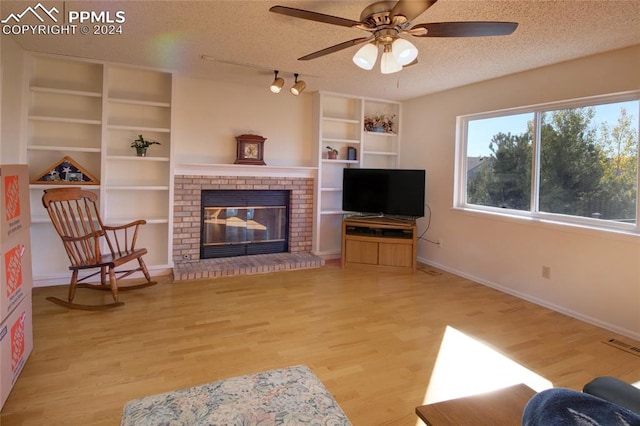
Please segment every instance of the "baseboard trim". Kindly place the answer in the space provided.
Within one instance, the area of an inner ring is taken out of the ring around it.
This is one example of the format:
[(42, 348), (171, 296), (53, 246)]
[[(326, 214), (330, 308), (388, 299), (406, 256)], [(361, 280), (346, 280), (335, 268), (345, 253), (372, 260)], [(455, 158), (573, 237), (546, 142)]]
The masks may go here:
[(470, 280), (477, 283), (538, 305), (598, 327), (605, 329), (636, 340), (640, 340), (640, 333), (598, 319), (550, 302), (532, 296), (495, 283), (442, 264), (418, 257), (419, 262), (445, 271)]
[[(56, 286), (69, 284), (71, 276), (71, 270), (67, 273), (55, 274), (44, 276), (33, 277), (33, 288)], [(152, 277), (158, 277), (173, 274), (173, 269), (164, 265), (160, 266), (154, 267), (148, 267), (149, 272)], [(131, 279), (139, 278), (143, 278), (143, 274), (139, 272), (131, 275)], [(80, 278), (90, 275), (87, 273), (85, 274), (80, 274)]]

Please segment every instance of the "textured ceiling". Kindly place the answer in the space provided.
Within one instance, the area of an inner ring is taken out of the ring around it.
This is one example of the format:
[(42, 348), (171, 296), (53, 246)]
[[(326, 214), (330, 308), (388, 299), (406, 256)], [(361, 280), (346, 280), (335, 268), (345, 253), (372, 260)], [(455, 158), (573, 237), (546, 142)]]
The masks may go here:
[[(186, 76), (267, 87), (273, 78), (272, 69), (285, 70), (286, 88), (292, 84), (292, 72), (298, 72), (307, 83), (307, 91), (324, 90), (378, 98), (401, 100), (606, 51), (640, 44), (640, 0), (559, 1), (527, 0), (441, 0), (415, 19), (411, 24), (448, 21), (515, 21), (520, 25), (511, 36), (474, 38), (421, 38), (408, 36), (419, 49), (418, 63), (394, 74), (382, 75), (377, 65), (371, 72), (357, 68), (350, 59), (359, 47), (354, 47), (311, 61), (297, 61), (298, 57), (341, 42), (369, 35), (365, 31), (294, 18), (269, 12), (270, 7), (277, 4), (358, 20), (361, 11), (372, 2), (354, 1), (77, 1), (40, 1), (45, 7), (68, 11), (110, 11), (113, 18), (116, 11), (125, 11), (126, 20), (122, 25), (123, 35), (9, 35), (23, 48), (30, 51), (45, 52), (169, 69)], [(36, 5), (38, 1), (3, 1), (0, 5), (2, 19)], [(203, 54), (215, 61), (201, 60)]]

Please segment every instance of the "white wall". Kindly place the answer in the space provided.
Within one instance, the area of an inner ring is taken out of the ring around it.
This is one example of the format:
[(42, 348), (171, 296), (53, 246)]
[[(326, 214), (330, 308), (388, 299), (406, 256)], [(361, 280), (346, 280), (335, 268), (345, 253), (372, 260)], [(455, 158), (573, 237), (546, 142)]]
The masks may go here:
[(8, 164), (25, 163), (23, 158), (21, 162), (20, 147), (21, 127), (23, 112), (22, 96), (23, 88), (23, 51), (11, 38), (3, 37), (1, 41), (2, 47), (0, 56), (2, 65), (1, 95), (0, 157), (3, 164)]
[[(424, 167), (427, 171), (427, 201), (432, 210), (431, 226), (425, 237), (432, 240), (442, 239), (442, 248), (420, 240), (418, 252), (421, 260), (598, 325), (640, 340), (640, 236), (620, 235), (523, 220), (505, 219), (453, 210), (453, 199), (456, 129), (456, 117), (460, 115), (581, 97), (640, 89), (640, 46), (629, 48), (568, 62), (415, 99), (403, 103), (403, 167)], [(542, 265), (551, 266), (551, 280), (542, 279)], [(423, 218), (419, 223), (424, 230), (426, 222)]]
[(175, 162), (188, 162), (218, 164), (232, 164), (236, 157), (236, 143), (235, 136), (252, 132), (267, 138), (264, 147), (264, 159), (267, 165), (282, 166), (313, 166), (311, 161), (312, 143), (312, 96), (304, 93), (296, 97), (284, 90), (279, 94), (272, 94), (267, 87), (270, 81), (266, 81), (264, 88), (259, 88), (205, 80), (176, 77), (174, 81), (172, 140)]

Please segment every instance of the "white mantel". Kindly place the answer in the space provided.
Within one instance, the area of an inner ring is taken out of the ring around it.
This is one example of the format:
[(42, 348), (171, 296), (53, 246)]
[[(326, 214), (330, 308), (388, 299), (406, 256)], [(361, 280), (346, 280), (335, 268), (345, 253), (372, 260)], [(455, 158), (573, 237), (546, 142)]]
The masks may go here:
[(174, 170), (174, 175), (182, 175), (186, 176), (190, 175), (209, 176), (247, 176), (270, 177), (310, 177), (315, 178), (317, 174), (317, 167), (300, 167), (280, 166), (258, 165), (226, 164), (190, 163), (177, 163)]

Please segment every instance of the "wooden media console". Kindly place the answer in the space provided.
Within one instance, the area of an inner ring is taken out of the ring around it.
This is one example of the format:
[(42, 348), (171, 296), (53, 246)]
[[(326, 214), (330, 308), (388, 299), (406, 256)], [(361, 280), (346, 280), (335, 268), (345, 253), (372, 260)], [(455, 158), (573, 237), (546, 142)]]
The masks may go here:
[(342, 237), (342, 266), (364, 265), (368, 266), (372, 265), (406, 271), (415, 271), (417, 264), (417, 231), (415, 221), (405, 221), (382, 217), (369, 218), (355, 217), (350, 217), (343, 220)]

